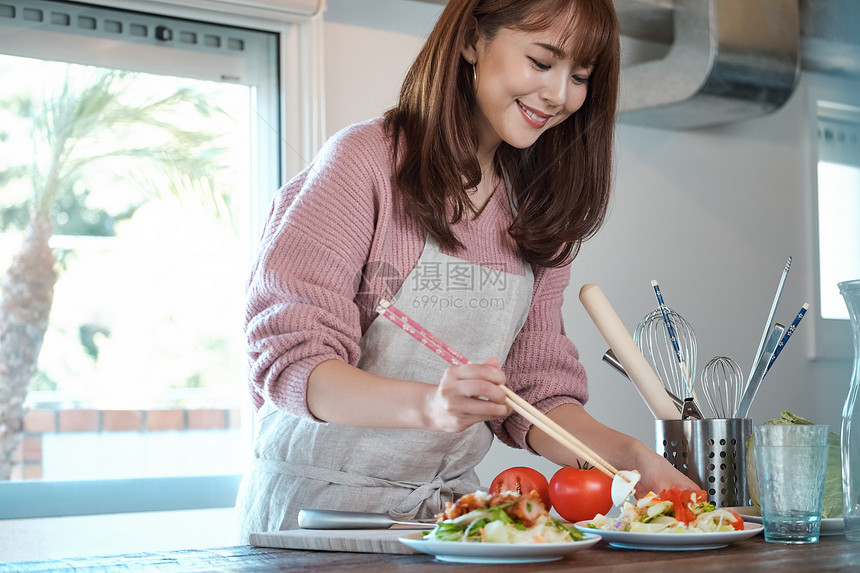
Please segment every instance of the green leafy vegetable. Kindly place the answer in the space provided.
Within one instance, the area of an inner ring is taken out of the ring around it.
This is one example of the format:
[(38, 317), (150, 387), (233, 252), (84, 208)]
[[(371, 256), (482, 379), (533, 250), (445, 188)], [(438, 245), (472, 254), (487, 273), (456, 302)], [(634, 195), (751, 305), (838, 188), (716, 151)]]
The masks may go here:
[[(476, 509), (455, 519), (438, 522), (435, 530), (423, 533), (425, 539), (429, 536), (438, 541), (473, 542), (494, 542), (507, 541), (506, 526), (519, 531), (529, 531), (524, 524), (512, 519), (503, 509), (513, 504), (507, 503), (502, 505), (481, 509)], [(585, 535), (577, 529), (567, 525), (551, 516), (547, 515), (546, 525), (554, 528), (574, 542), (585, 539)]]
[(582, 532), (574, 527), (566, 525), (560, 521), (554, 518), (550, 518), (552, 523), (554, 524), (557, 529), (567, 532), (570, 538), (575, 541), (583, 540), (585, 536)]

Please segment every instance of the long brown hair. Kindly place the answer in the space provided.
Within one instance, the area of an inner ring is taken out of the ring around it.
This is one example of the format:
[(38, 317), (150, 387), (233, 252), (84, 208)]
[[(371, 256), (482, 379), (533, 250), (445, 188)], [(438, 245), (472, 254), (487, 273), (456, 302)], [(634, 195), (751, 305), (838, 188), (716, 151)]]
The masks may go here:
[(472, 69), (461, 56), (461, 49), (476, 28), (489, 41), (503, 28), (531, 31), (540, 30), (561, 19), (567, 19), (568, 36), (560, 39), (581, 64), (594, 66), (589, 78), (589, 89), (583, 106), (567, 120), (543, 134), (528, 149), (518, 149), (502, 142), (495, 155), (496, 168), (507, 174), (512, 203), (518, 209), (509, 231), (527, 261), (540, 266), (563, 266), (575, 257), (583, 241), (595, 234), (605, 219), (611, 187), (613, 147), (620, 56), (618, 24), (612, 0), (450, 0), (404, 80), (397, 105), (386, 112), (385, 125), (393, 140), (393, 152), (396, 166), (395, 181), (412, 216), (444, 247), (462, 247), (450, 227), (473, 209), (467, 192), (477, 186), (482, 177), (476, 154), (478, 141), (472, 115), (476, 104), (472, 82)]

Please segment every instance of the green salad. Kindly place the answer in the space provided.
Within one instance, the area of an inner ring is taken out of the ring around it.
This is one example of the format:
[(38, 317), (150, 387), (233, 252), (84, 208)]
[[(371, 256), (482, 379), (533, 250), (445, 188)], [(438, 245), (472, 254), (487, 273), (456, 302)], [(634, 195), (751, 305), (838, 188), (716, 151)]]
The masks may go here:
[(704, 490), (682, 490), (672, 488), (663, 491), (659, 494), (649, 493), (634, 504), (625, 501), (620, 517), (613, 518), (598, 513), (589, 524), (591, 528), (609, 531), (619, 531), (635, 533), (665, 533), (670, 534), (728, 532), (744, 529), (744, 523), (740, 515), (733, 511), (722, 508), (717, 508), (708, 500)]
[(586, 536), (574, 527), (565, 524), (550, 515), (536, 492), (521, 495), (513, 492), (504, 492), (494, 495), (482, 492), (475, 492), (464, 496), (454, 504), (450, 504), (444, 513), (437, 515), (437, 526), (424, 535), (424, 540), (463, 542), (504, 543), (558, 543), (584, 540)]

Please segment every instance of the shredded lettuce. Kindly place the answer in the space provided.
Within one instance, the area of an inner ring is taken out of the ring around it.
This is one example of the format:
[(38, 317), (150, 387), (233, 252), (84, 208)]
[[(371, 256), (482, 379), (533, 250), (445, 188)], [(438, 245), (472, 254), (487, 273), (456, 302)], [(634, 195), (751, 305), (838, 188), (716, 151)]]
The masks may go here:
[(527, 543), (545, 543), (579, 541), (585, 539), (585, 535), (575, 528), (567, 525), (549, 515), (539, 517), (536, 524), (529, 528), (513, 519), (502, 510), (511, 503), (486, 509), (477, 509), (456, 518), (439, 522), (433, 530), (424, 534), (424, 538), (428, 540), (464, 542)]

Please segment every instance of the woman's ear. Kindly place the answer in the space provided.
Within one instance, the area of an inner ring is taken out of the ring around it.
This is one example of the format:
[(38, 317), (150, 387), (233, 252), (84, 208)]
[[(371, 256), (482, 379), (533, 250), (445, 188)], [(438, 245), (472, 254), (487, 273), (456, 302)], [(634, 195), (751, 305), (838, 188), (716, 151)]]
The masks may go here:
[(461, 54), (466, 61), (470, 64), (475, 64), (477, 61), (477, 48), (478, 38), (477, 23), (474, 17), (471, 17), (467, 26), (466, 32), (463, 38), (463, 44), (461, 48)]

